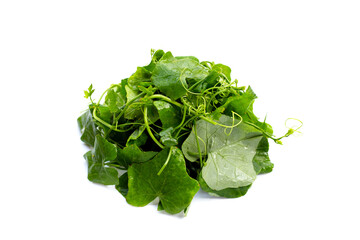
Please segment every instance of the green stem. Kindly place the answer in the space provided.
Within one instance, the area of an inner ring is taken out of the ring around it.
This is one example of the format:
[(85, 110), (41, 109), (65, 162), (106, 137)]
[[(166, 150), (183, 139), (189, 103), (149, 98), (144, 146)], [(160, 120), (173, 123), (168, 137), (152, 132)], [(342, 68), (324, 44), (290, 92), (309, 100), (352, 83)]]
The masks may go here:
[(116, 124), (116, 126), (114, 128), (110, 128), (109, 132), (106, 134), (108, 134), (113, 130), (117, 131), (117, 124), (122, 115), (124, 114), (128, 107), (138, 99), (145, 95), (147, 93), (142, 93), (138, 95), (134, 98), (129, 101), (122, 107), (122, 111), (120, 112), (113, 122), (117, 123)]
[(169, 98), (163, 95), (159, 94), (154, 94), (154, 95), (147, 97), (150, 99), (155, 99), (153, 98), (161, 99), (168, 102), (173, 104), (181, 108), (185, 107), (182, 104), (172, 100)]
[(117, 164), (107, 163), (109, 164), (105, 164), (108, 166), (117, 168), (121, 170), (125, 170), (127, 169)]
[[(181, 108), (183, 108), (185, 104), (189, 109), (190, 113), (191, 113), (197, 116), (198, 113), (194, 110), (190, 108), (191, 106), (182, 99), (181, 100), (183, 104), (177, 102), (172, 100), (169, 98), (163, 95), (159, 94), (156, 94), (149, 97), (151, 99), (156, 98), (164, 100), (177, 106)], [(219, 123), (212, 120), (202, 115), (199, 115), (199, 118), (204, 120), (215, 125), (221, 126), (227, 128), (231, 128), (235, 126), (228, 126), (220, 124)]]
[(152, 132), (149, 125), (147, 113), (148, 109), (146, 106), (144, 109), (144, 123), (146, 128), (149, 135), (152, 139), (159, 147), (163, 149), (164, 147), (155, 137)]
[(175, 130), (179, 128), (181, 128), (181, 127), (185, 121), (186, 117), (186, 113), (187, 109), (186, 111), (186, 106), (184, 106), (183, 113), (183, 115), (181, 123), (176, 127), (173, 129)]
[(168, 156), (167, 157), (166, 161), (162, 167), (157, 174), (158, 175), (160, 175), (163, 171), (167, 165), (171, 157), (172, 150), (173, 146), (171, 146), (169, 152)]
[(93, 115), (94, 119), (103, 124), (104, 125), (109, 128), (109, 132), (108, 130), (107, 135), (111, 132), (111, 130), (119, 132), (126, 132), (132, 129), (132, 127), (129, 128), (124, 130), (117, 129), (116, 127), (108, 123), (97, 116), (96, 113), (97, 107), (95, 107), (93, 111)]

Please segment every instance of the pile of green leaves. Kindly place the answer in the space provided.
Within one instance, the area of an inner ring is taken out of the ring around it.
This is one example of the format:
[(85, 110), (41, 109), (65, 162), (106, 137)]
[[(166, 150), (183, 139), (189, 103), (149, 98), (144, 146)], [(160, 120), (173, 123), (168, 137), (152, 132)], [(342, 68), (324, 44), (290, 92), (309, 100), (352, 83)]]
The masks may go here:
[(291, 129), (281, 138), (274, 138), (272, 127), (264, 121), (259, 121), (252, 110), (256, 95), (250, 87), (238, 86), (238, 80), (232, 81), (230, 74), (231, 70), (228, 66), (207, 61), (200, 62), (197, 58), (191, 56), (183, 57), (175, 57), (169, 52), (152, 50), (150, 63), (146, 66), (138, 67), (134, 74), (107, 89), (96, 103), (92, 98), (94, 90), (92, 84), (85, 93), (85, 97), (90, 99), (89, 107), (78, 119), (78, 124), (81, 130), (81, 140), (92, 148), (84, 156), (88, 163), (88, 178), (91, 182), (114, 186), (125, 197), (127, 202), (134, 206), (144, 206), (159, 197), (158, 209), (173, 214), (186, 210), (200, 187), (211, 195), (233, 198), (245, 195), (258, 174), (271, 172), (274, 166), (268, 157), (269, 144), (268, 139), (272, 139), (277, 143), (281, 143), (279, 139), (291, 135), (295, 130)]

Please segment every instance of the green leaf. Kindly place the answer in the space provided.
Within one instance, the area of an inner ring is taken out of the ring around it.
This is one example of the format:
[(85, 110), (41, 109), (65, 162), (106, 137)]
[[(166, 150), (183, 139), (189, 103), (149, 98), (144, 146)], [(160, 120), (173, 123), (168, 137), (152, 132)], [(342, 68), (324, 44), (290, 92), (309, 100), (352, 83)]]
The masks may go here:
[(172, 127), (174, 128), (178, 126), (181, 122), (182, 118), (181, 111), (178, 107), (164, 101), (153, 101), (154, 105), (158, 111), (161, 122), (164, 129)]
[[(137, 102), (136, 102), (132, 104), (125, 110), (124, 117), (131, 120), (139, 117), (142, 116), (141, 106), (142, 105)], [(130, 87), (127, 84), (125, 87), (127, 99), (128, 102), (138, 96), (139, 92), (139, 91), (134, 90)]]
[(169, 147), (177, 145), (178, 143), (177, 139), (173, 137), (173, 135), (174, 129), (171, 127), (164, 130), (163, 130), (159, 133), (160, 137), (160, 141), (167, 147)]
[(237, 113), (243, 117), (244, 119), (248, 119), (247, 113), (252, 113), (252, 105), (256, 98), (257, 98), (253, 91), (252, 91), (250, 87), (249, 87), (247, 91), (241, 95), (239, 96), (235, 96), (229, 97), (223, 107), (225, 107), (225, 111), (224, 113), (229, 116), (232, 116), (232, 111), (236, 112)]
[(195, 84), (197, 85), (190, 91), (199, 93), (204, 91), (205, 90), (214, 86), (218, 83), (218, 78), (219, 80), (220, 74), (216, 71), (211, 71), (208, 76), (206, 76), (203, 80), (199, 81), (201, 83), (196, 82)]
[(254, 102), (257, 97), (253, 90), (252, 90), (250, 86), (249, 86), (246, 91), (246, 92), (239, 96), (233, 96), (228, 98), (226, 102), (223, 106), (225, 109), (224, 114), (229, 115), (227, 116), (232, 116), (232, 111), (240, 115), (242, 118), (244, 122), (249, 122), (256, 125), (266, 133), (271, 136), (273, 133), (272, 126), (264, 122), (260, 122), (253, 112), (253, 106)]
[(93, 85), (91, 84), (88, 89), (88, 91), (84, 91), (85, 98), (87, 98), (91, 97), (91, 96), (95, 90), (94, 88), (93, 90)]
[(117, 153), (117, 157), (116, 162), (121, 166), (127, 168), (132, 164), (134, 163), (138, 163), (145, 162), (153, 158), (157, 153), (158, 152), (149, 151), (143, 152), (139, 147), (134, 144), (132, 144), (122, 149), (118, 148)]
[(110, 91), (109, 89), (105, 98), (105, 102), (109, 108), (109, 111), (110, 109), (111, 113), (115, 113), (119, 112), (121, 108), (125, 103), (126, 99), (124, 95), (122, 95), (120, 91), (116, 93), (114, 89), (110, 89)]
[(102, 184), (107, 185), (114, 185), (118, 184), (119, 179), (118, 178), (118, 173), (116, 169), (106, 166), (106, 163), (114, 160), (117, 155), (117, 151), (116, 146), (108, 142), (106, 139), (99, 135), (96, 135), (95, 140), (94, 149), (86, 153), (84, 157), (88, 162), (88, 179), (93, 182)]
[(138, 90), (138, 85), (143, 82), (150, 82), (151, 74), (146, 68), (142, 67), (138, 67), (136, 72), (132, 75), (129, 77), (128, 82), (129, 88), (130, 86), (132, 90)]
[(254, 168), (257, 174), (260, 174), (267, 173), (271, 172), (274, 166), (274, 165), (270, 160), (269, 156), (268, 155), (269, 147), (269, 143), (267, 138), (265, 137), (263, 137), (260, 142), (258, 146), (256, 151), (256, 155), (254, 156), (253, 161)]
[(237, 198), (245, 195), (250, 187), (252, 186), (250, 185), (242, 187), (234, 188), (227, 188), (220, 190), (217, 191), (212, 189), (207, 185), (205, 181), (200, 174), (198, 181), (202, 189), (203, 190), (211, 195), (220, 197), (233, 198)]
[(80, 129), (82, 135), (81, 136), (81, 141), (92, 147), (94, 146), (95, 139), (96, 133), (97, 135), (97, 130), (93, 120), (92, 114), (90, 110), (88, 110), (82, 114), (77, 120), (78, 125)]
[(165, 211), (172, 214), (178, 213), (185, 209), (190, 203), (196, 193), (199, 189), (199, 185), (197, 181), (188, 176), (186, 170), (185, 161), (181, 152), (178, 148), (172, 148), (170, 160), (163, 172), (159, 175), (157, 175), (158, 172), (164, 164), (169, 153), (169, 149), (167, 148), (160, 152), (151, 160), (144, 163), (134, 164), (129, 167), (128, 172), (128, 184), (129, 190), (126, 197), (128, 203), (134, 206), (144, 206), (151, 202), (156, 198), (159, 197), (162, 206)]
[(99, 105), (97, 108), (98, 112), (97, 110), (98, 115), (96, 116), (98, 116), (103, 120), (108, 123), (111, 124), (111, 120), (113, 115), (111, 111), (108, 106), (103, 105)]
[(230, 81), (231, 81), (231, 75), (230, 77), (231, 72), (231, 68), (225, 65), (221, 64), (215, 64), (212, 69), (217, 72), (221, 74), (225, 75), (226, 78)]
[(162, 205), (161, 201), (159, 201), (157, 210), (159, 211), (163, 211), (164, 209), (163, 205)]
[[(214, 190), (220, 190), (228, 188), (236, 188), (249, 185), (256, 179), (256, 173), (253, 166), (252, 160), (255, 155), (257, 147), (262, 137), (262, 133), (249, 125), (242, 123), (230, 130), (218, 125), (213, 124), (203, 120), (199, 120), (195, 125), (200, 144), (200, 149), (202, 156), (207, 156), (207, 161), (201, 172), (203, 178), (209, 187)], [(183, 153), (188, 160), (195, 161), (200, 157), (195, 136), (194, 129), (182, 145)], [(233, 126), (233, 119), (227, 116), (223, 115), (217, 123), (228, 126)]]
[(114, 187), (117, 189), (125, 198), (128, 192), (128, 175), (126, 171), (125, 173), (120, 176), (119, 180), (119, 184)]
[(128, 146), (134, 144), (138, 146), (139, 147), (145, 144), (147, 140), (148, 136), (144, 133), (145, 127), (145, 125), (142, 125), (132, 133), (129, 137), (126, 144)]
[(150, 63), (148, 63), (150, 64), (144, 67), (144, 68), (149, 71), (152, 72), (158, 61), (162, 58), (165, 53), (163, 50), (159, 50), (155, 51), (152, 55), (152, 59)]
[(199, 59), (193, 56), (176, 56), (175, 59), (191, 59), (197, 62), (199, 62)]
[(187, 58), (177, 59), (174, 58), (169, 60), (162, 60), (154, 67), (152, 79), (153, 83), (160, 91), (174, 100), (175, 100), (186, 94), (186, 89), (188, 86), (186, 79), (192, 79), (196, 81), (200, 80), (204, 78), (208, 75), (207, 69), (198, 62), (191, 58)]

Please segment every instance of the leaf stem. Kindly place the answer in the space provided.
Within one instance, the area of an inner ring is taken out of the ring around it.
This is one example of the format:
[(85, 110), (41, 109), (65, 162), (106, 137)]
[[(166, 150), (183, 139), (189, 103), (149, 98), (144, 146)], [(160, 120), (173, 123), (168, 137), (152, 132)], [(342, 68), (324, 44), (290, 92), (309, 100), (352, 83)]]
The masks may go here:
[(159, 176), (163, 171), (167, 165), (171, 157), (172, 151), (173, 146), (171, 146), (169, 150), (169, 153), (166, 160), (164, 164), (157, 174)]
[(146, 106), (144, 109), (144, 123), (146, 128), (149, 135), (152, 139), (159, 147), (163, 149), (164, 147), (155, 137), (152, 132), (149, 125), (147, 113), (148, 112), (148, 108)]

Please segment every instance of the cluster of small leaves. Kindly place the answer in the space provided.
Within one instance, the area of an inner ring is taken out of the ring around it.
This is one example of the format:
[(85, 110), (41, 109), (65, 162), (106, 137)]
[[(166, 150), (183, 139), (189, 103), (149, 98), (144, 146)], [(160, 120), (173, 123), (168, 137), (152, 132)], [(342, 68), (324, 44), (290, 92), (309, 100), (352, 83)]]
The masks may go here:
[(259, 121), (253, 111), (253, 103), (257, 97), (250, 87), (238, 86), (238, 80), (231, 81), (231, 70), (228, 66), (207, 61), (200, 62), (197, 58), (191, 56), (183, 57), (175, 57), (169, 52), (158, 50), (152, 52), (151, 62), (146, 66), (138, 67), (135, 73), (118, 83), (110, 86), (95, 104), (91, 97), (94, 92), (92, 85), (85, 92), (85, 98), (90, 98), (89, 108), (77, 119), (81, 132), (81, 140), (92, 148), (84, 156), (88, 163), (88, 179), (93, 182), (108, 185), (115, 185), (116, 189), (125, 197), (127, 202), (134, 206), (144, 206), (158, 198), (160, 203), (158, 209), (173, 214), (186, 210), (200, 187), (211, 195), (233, 198), (245, 195), (258, 174), (271, 172), (274, 166), (270, 161), (268, 154), (269, 146), (269, 138), (280, 144), (280, 138), (274, 138), (271, 126), (264, 121)]

